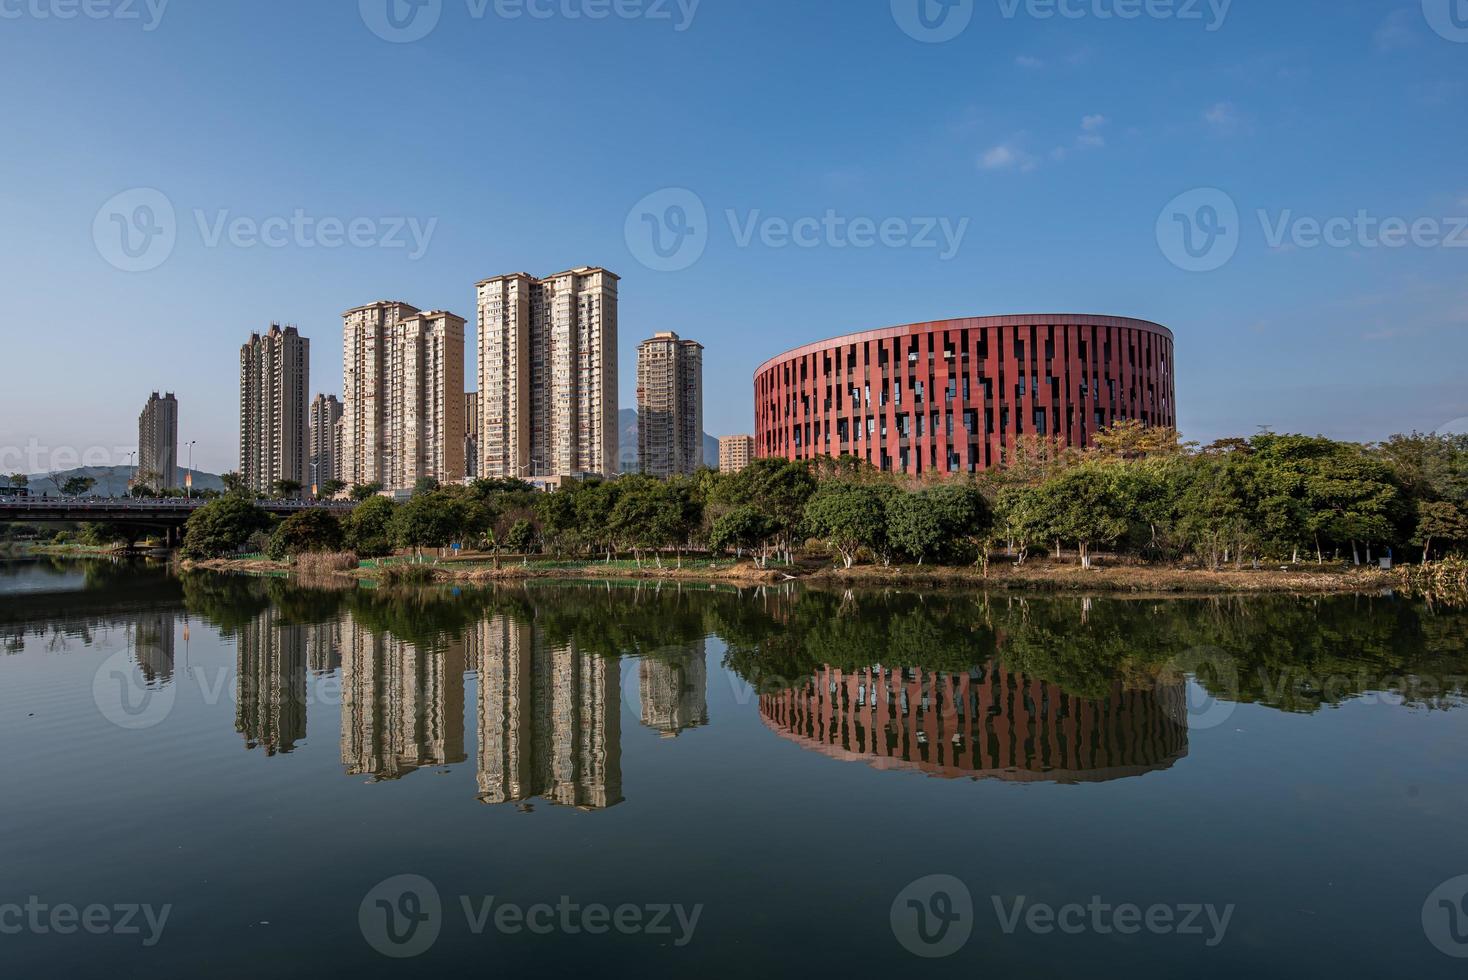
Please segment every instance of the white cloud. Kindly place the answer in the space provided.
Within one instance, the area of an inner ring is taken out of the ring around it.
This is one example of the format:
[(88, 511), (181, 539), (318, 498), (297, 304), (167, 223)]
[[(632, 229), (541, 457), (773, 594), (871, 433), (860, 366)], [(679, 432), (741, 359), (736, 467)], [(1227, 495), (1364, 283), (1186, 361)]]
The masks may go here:
[(1081, 127), (1082, 131), (1077, 140), (1078, 144), (1082, 146), (1095, 148), (1104, 147), (1106, 143), (1101, 131), (1109, 122), (1106, 116), (1098, 114), (1083, 116)]
[(980, 164), (984, 169), (997, 171), (1018, 169), (1023, 172), (1031, 172), (1035, 167), (1035, 162), (1030, 155), (1012, 143), (1005, 143), (990, 148), (981, 155)]
[(1224, 135), (1231, 134), (1239, 128), (1240, 120), (1237, 110), (1231, 102), (1224, 101), (1215, 104), (1207, 109), (1203, 116), (1204, 120), (1217, 134)]
[(1015, 58), (1016, 65), (1022, 68), (1031, 69), (1039, 69), (1044, 67), (1044, 62), (1040, 59), (1026, 55), (1021, 55)]

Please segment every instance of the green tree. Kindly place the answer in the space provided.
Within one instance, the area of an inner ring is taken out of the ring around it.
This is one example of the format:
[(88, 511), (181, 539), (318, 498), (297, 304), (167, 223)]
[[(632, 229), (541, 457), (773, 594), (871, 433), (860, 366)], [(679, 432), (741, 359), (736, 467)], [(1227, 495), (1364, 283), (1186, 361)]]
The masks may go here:
[(506, 546), (512, 553), (527, 554), (533, 549), (535, 533), (534, 526), (529, 520), (522, 519), (515, 521), (505, 539)]
[(809, 501), (805, 514), (805, 521), (810, 530), (840, 556), (848, 569), (852, 567), (864, 547), (885, 560), (890, 557), (888, 546), (887, 498), (892, 494), (875, 485), (833, 482), (823, 485)]
[(421, 477), (415, 483), (413, 494), (415, 496), (434, 493), (440, 490), (441, 484), (436, 478), (430, 477)]
[(63, 495), (71, 497), (80, 497), (90, 492), (95, 487), (97, 480), (87, 477), (76, 476), (66, 479), (60, 487), (60, 491)]
[(392, 538), (399, 547), (412, 549), (419, 558), (423, 548), (442, 549), (453, 543), (460, 534), (465, 524), (463, 507), (457, 499), (441, 493), (429, 493), (416, 496), (397, 509), (392, 518)]
[(1455, 543), (1468, 542), (1468, 515), (1457, 505), (1443, 501), (1418, 504), (1416, 533), (1412, 543), (1423, 548), (1424, 561), (1430, 560), (1433, 540)]
[(1076, 543), (1082, 567), (1090, 567), (1092, 545), (1113, 545), (1128, 529), (1128, 516), (1123, 507), (1124, 500), (1116, 494), (1109, 466), (1086, 465), (1069, 471), (1042, 486), (1041, 491), (1051, 501), (1048, 509), (1052, 515), (1051, 534)]
[(287, 499), (299, 496), (303, 488), (299, 481), (288, 479), (274, 481), (271, 487), (272, 496), (276, 499)]
[(949, 539), (944, 521), (930, 492), (896, 494), (887, 504), (887, 537), (893, 547), (916, 559), (919, 565), (941, 553)]
[(351, 487), (350, 494), (351, 499), (358, 502), (366, 501), (380, 494), (384, 488), (380, 482), (369, 482), (371, 483), (358, 484)]
[(319, 498), (325, 500), (329, 500), (334, 498), (347, 488), (346, 482), (338, 479), (330, 479), (320, 484), (319, 489)]
[(280, 561), (287, 560), (306, 553), (342, 551), (345, 541), (345, 533), (340, 520), (328, 511), (311, 509), (299, 512), (290, 516), (277, 527), (272, 535), (268, 553), (273, 560)]
[(378, 558), (390, 555), (394, 551), (392, 524), (396, 506), (388, 497), (372, 496), (353, 509), (343, 522), (346, 546), (361, 558)]
[(775, 521), (754, 507), (746, 505), (735, 509), (721, 516), (714, 522), (709, 540), (710, 548), (715, 552), (735, 551), (740, 553), (763, 548), (778, 532), (779, 528)]
[(252, 502), (237, 496), (227, 496), (199, 507), (187, 520), (182, 550), (185, 557), (197, 559), (215, 558), (237, 553), (255, 533), (267, 530), (271, 524), (270, 516)]

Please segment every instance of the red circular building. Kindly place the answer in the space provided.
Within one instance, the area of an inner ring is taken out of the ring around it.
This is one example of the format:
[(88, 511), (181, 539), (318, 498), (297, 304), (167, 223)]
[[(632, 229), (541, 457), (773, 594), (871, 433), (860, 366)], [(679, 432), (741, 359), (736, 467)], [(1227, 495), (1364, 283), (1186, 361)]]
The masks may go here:
[(1161, 427), (1176, 427), (1172, 332), (1156, 323), (1128, 318), (1084, 315), (1017, 315), (927, 322), (855, 334), (801, 347), (766, 362), (755, 375), (756, 455), (801, 460), (824, 456), (857, 456), (884, 470), (913, 474), (974, 472), (1000, 465), (1020, 436), (1058, 437), (1066, 446), (1085, 447), (1096, 431), (1126, 418)]

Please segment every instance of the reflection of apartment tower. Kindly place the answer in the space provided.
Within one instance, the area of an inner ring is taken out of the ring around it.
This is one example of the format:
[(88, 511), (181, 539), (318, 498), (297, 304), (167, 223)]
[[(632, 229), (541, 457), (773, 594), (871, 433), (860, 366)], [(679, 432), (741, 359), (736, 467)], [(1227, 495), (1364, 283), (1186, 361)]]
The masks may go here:
[(342, 626), (339, 620), (314, 625), (307, 633), (307, 662), (310, 673), (319, 677), (329, 675), (342, 667), (341, 646)]
[(722, 473), (729, 474), (737, 473), (748, 467), (754, 459), (755, 439), (750, 435), (738, 435), (719, 438), (720, 451), (719, 468)]
[(165, 611), (141, 615), (134, 626), (133, 652), (143, 678), (150, 687), (167, 685), (172, 681), (175, 661), (175, 618), (172, 612)]
[(312, 482), (317, 487), (337, 478), (337, 447), (343, 413), (342, 405), (336, 397), (318, 394), (312, 403), (310, 411), (310, 431)]
[(296, 328), (274, 324), (265, 335), (255, 334), (241, 350), (240, 419), (240, 474), (247, 488), (267, 494), (278, 481), (291, 481), (304, 485), (308, 477), (309, 340), (300, 336)]
[(602, 268), (581, 268), (539, 280), (521, 272), (478, 283), (478, 385), (480, 396), (480, 477), (517, 478), (587, 474), (615, 475), (618, 465), (618, 391), (617, 358), (618, 276)]
[(382, 781), (400, 778), (419, 768), (464, 762), (464, 685), (465, 649), (462, 639), (451, 638), (437, 650), (408, 643), (386, 634), (367, 631), (349, 618), (342, 624), (342, 698), (341, 758), (349, 775), (369, 774)]
[(708, 725), (708, 713), (706, 696), (707, 670), (704, 644), (701, 639), (688, 656), (672, 660), (644, 658), (639, 669), (642, 724), (659, 732), (665, 737), (676, 737), (684, 730)]
[(343, 436), (339, 478), (353, 485), (383, 482), (382, 464), (386, 447), (384, 421), (388, 384), (385, 372), (387, 346), (394, 326), (401, 320), (419, 313), (418, 309), (402, 302), (380, 301), (346, 312), (343, 317)]
[(268, 756), (292, 751), (297, 741), (306, 737), (306, 714), (307, 627), (281, 624), (277, 610), (272, 607), (241, 628), (238, 634), (236, 730), (245, 737), (248, 750), (263, 746)]
[(702, 382), (702, 346), (693, 340), (681, 340), (676, 333), (662, 332), (638, 346), (637, 386), (639, 447), (638, 452), (640, 472), (659, 478), (675, 475), (690, 475), (703, 465)]
[(156, 489), (177, 489), (180, 485), (178, 473), (178, 403), (173, 393), (161, 397), (153, 391), (139, 418), (138, 453), (138, 465), (135, 476)]
[(495, 617), (477, 626), (476, 655), (479, 689), (479, 738), (478, 761), (480, 800), (493, 804), (542, 798), (552, 803), (590, 809), (608, 808), (621, 802), (619, 662), (579, 652), (573, 644), (552, 648), (532, 626), (507, 617)]
[(848, 672), (825, 666), (801, 687), (759, 698), (761, 719), (775, 732), (810, 749), (838, 759), (864, 761), (880, 769), (916, 769), (941, 778), (995, 778), (1012, 781), (1101, 782), (1168, 768), (1188, 752), (1186, 689), (1182, 680), (1164, 680), (1145, 690), (1127, 690), (1118, 680), (1103, 700), (1085, 699), (991, 663), (966, 673), (952, 674), (916, 669), (874, 668)]
[(478, 392), (471, 392), (464, 395), (465, 411), (464, 455), (465, 461), (465, 477), (475, 478), (479, 477), (479, 396)]

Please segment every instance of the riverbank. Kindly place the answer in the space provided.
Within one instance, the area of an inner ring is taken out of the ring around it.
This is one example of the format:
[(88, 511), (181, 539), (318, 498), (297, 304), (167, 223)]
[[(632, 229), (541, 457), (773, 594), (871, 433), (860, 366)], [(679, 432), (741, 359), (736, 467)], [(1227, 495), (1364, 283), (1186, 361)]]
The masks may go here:
[[(1083, 569), (1078, 564), (1032, 559), (1021, 566), (1008, 561), (993, 562), (987, 575), (973, 567), (910, 566), (838, 568), (823, 559), (802, 560), (792, 565), (760, 568), (752, 561), (686, 559), (683, 564), (623, 561), (501, 561), (473, 558), (416, 563), (406, 558), (364, 563), (359, 567), (335, 573), (345, 578), (382, 584), (403, 582), (486, 583), (542, 579), (617, 580), (634, 579), (756, 586), (795, 581), (838, 587), (978, 588), (1046, 592), (1087, 592), (1171, 595), (1264, 594), (1304, 595), (1375, 594), (1401, 586), (1395, 574), (1377, 569), (1305, 565), (1212, 570), (1128, 562)], [(251, 557), (180, 563), (186, 568), (258, 574), (292, 573), (290, 564)]]

